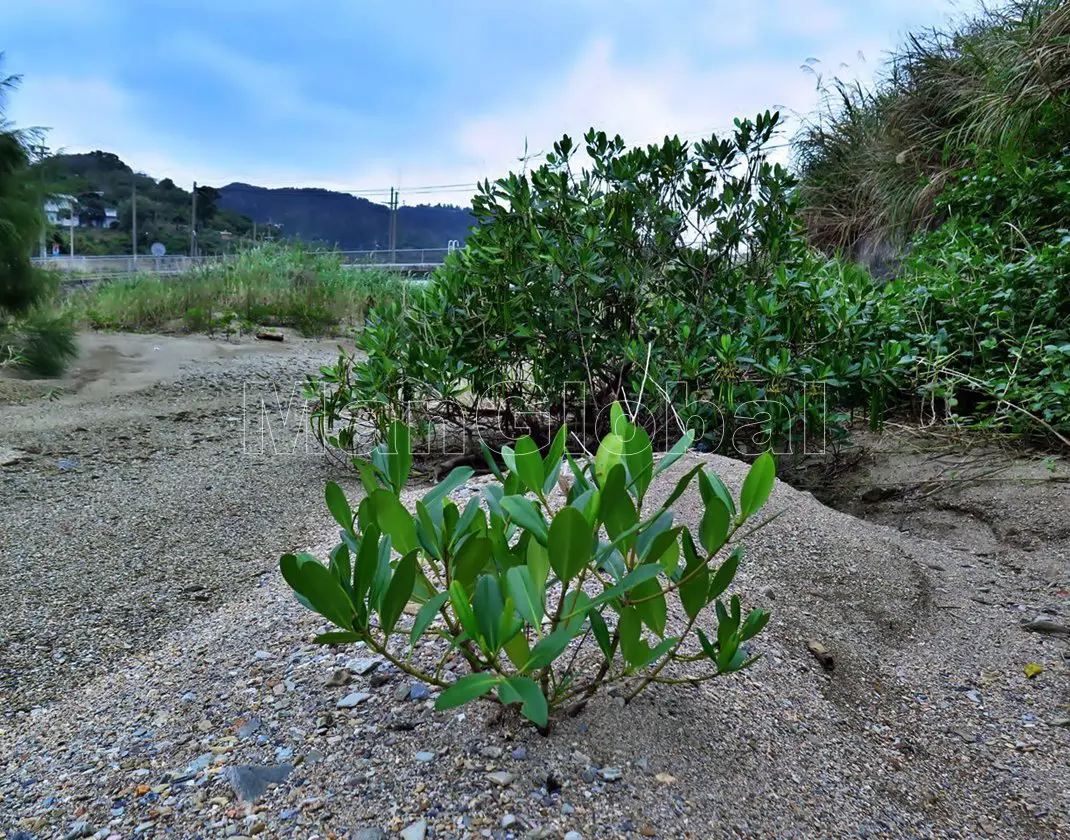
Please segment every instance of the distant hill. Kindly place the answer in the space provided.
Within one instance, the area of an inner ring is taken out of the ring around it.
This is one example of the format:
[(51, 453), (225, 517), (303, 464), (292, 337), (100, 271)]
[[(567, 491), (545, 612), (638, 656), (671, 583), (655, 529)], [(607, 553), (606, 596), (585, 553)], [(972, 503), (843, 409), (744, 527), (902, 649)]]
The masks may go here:
[[(170, 253), (189, 253), (192, 194), (167, 178), (159, 180), (134, 170), (113, 153), (96, 151), (86, 154), (54, 154), (36, 165), (52, 192), (76, 199), (74, 210), (82, 222), (76, 230), (75, 252), (81, 254), (122, 254), (131, 252), (133, 188), (136, 184), (138, 215), (138, 252), (147, 254), (153, 242), (162, 242)], [(258, 236), (300, 239), (311, 244), (357, 251), (388, 247), (389, 213), (387, 206), (348, 194), (321, 189), (270, 189), (234, 182), (221, 188), (198, 184), (197, 213), (197, 241), (201, 254), (223, 253), (228, 246), (221, 234), (231, 232), (235, 244), (251, 238), (256, 222)], [(444, 205), (399, 207), (397, 225), (397, 248), (445, 248), (450, 240), (465, 240), (472, 218), (468, 209)], [(60, 245), (62, 253), (68, 252), (69, 229), (60, 222), (46, 234), (46, 240)]]
[[(219, 189), (219, 206), (248, 217), (261, 224), (281, 225), (280, 234), (347, 250), (364, 250), (389, 247), (389, 210), (387, 206), (345, 193), (315, 188), (291, 188), (269, 189), (241, 183), (231, 183)], [(445, 248), (451, 239), (464, 241), (473, 220), (468, 209), (446, 205), (399, 206), (397, 222), (397, 248)]]

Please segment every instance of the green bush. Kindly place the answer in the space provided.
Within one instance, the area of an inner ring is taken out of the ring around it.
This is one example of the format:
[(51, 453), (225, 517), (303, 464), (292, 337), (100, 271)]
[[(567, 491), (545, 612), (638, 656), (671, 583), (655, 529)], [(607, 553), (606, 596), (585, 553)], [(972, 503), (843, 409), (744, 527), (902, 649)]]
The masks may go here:
[(590, 169), (577, 167), (573, 142), (565, 136), (537, 169), (482, 185), (472, 205), (477, 224), (463, 249), (451, 254), (422, 295), (404, 308), (393, 301), (373, 311), (353, 353), (308, 381), (317, 432), (327, 443), (348, 449), (368, 422), (383, 432), (391, 417), (410, 417), (422, 431), (443, 426), (469, 435), (512, 440), (527, 432), (548, 445), (548, 432), (531, 429), (536, 415), (543, 430), (565, 422), (596, 440), (606, 429), (607, 406), (616, 401), (647, 406), (641, 421), (648, 434), (665, 444), (688, 428), (710, 448), (764, 448), (783, 441), (796, 442), (836, 420), (838, 407), (882, 403), (890, 372), (906, 348), (885, 342), (874, 320), (877, 285), (866, 272), (813, 254), (803, 240), (789, 172), (767, 160), (764, 147), (777, 130), (777, 114), (739, 122), (732, 137), (687, 144), (674, 137), (646, 148), (626, 149), (624, 141), (592, 130), (584, 138)]
[[(436, 705), (441, 711), (484, 696), (506, 705), (520, 703), (522, 714), (544, 729), (555, 709), (577, 710), (602, 687), (626, 681), (629, 700), (653, 682), (670, 682), (674, 663), (708, 661), (708, 674), (681, 679), (690, 683), (738, 671), (756, 660), (744, 645), (766, 625), (770, 616), (759, 608), (744, 614), (738, 594), (724, 599), (741, 560), (740, 530), (764, 505), (774, 485), (774, 459), (764, 454), (751, 467), (737, 502), (716, 475), (697, 466), (680, 479), (667, 499), (653, 510), (643, 507), (652, 480), (680, 457), (692, 441), (688, 435), (655, 465), (649, 436), (613, 404), (611, 426), (595, 457), (581, 467), (565, 450), (566, 428), (560, 428), (544, 456), (529, 436), (502, 450), (504, 471), (487, 455), (497, 481), (482, 492), (486, 510), (472, 497), (462, 512), (446, 495), (473, 475), (469, 467), (458, 468), (417, 502), (415, 516), (399, 500), (412, 466), (409, 427), (393, 421), (386, 441), (375, 448), (370, 461), (356, 461), (366, 493), (355, 513), (338, 484), (327, 484), (326, 505), (343, 530), (326, 566), (307, 553), (281, 557), (281, 572), (301, 602), (340, 628), (316, 637), (321, 644), (362, 642), (409, 674), (443, 690)], [(697, 534), (674, 522), (671, 505), (697, 480), (705, 508)], [(442, 639), (446, 653), (434, 669), (421, 669), (407, 650), (426, 637)], [(549, 500), (567, 462), (572, 478), (564, 506), (555, 510)], [(447, 656), (456, 650), (471, 672), (452, 683), (443, 674)], [(669, 636), (668, 599), (679, 601), (681, 628)], [(420, 605), (411, 626), (398, 624), (408, 604)]]

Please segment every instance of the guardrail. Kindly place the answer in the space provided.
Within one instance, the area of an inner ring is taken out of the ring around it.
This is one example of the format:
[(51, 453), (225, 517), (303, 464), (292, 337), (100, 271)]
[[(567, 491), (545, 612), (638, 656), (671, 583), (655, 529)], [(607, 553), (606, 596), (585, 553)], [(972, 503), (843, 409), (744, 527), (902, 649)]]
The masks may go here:
[[(161, 257), (146, 255), (132, 256), (107, 255), (61, 256), (33, 258), (34, 265), (71, 273), (116, 276), (141, 272), (163, 274), (181, 274), (202, 265), (223, 263), (236, 259), (236, 255), (218, 255), (191, 257), (186, 255), (168, 255)], [(361, 250), (323, 252), (335, 255), (346, 265), (355, 268), (412, 270), (419, 267), (433, 267), (443, 264), (446, 255), (454, 248), (437, 248), (431, 249)]]

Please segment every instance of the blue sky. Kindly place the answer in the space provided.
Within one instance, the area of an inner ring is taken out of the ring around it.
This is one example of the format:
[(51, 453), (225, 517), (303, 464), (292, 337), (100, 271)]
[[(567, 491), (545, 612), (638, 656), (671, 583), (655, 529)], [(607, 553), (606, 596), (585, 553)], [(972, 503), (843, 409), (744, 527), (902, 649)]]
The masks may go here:
[[(272, 186), (322, 186), (350, 191), (408, 187), (472, 182), (506, 173), (525, 151), (544, 151), (565, 131), (577, 136), (592, 125), (640, 144), (673, 132), (691, 138), (730, 126), (733, 117), (779, 106), (789, 112), (807, 112), (818, 101), (813, 77), (799, 68), (811, 56), (824, 74), (872, 76), (883, 54), (910, 29), (939, 23), (957, 9), (947, 0), (708, 0), (544, 0), (526, 3), (497, 0), (411, 0), (396, 3), (328, 0), (0, 0), (0, 49), (6, 52), (5, 70), (25, 76), (8, 114), (19, 124), (49, 127), (49, 146), (77, 151), (105, 148), (153, 177), (218, 185), (237, 180)], [(409, 198), (464, 202), (463, 190)]]

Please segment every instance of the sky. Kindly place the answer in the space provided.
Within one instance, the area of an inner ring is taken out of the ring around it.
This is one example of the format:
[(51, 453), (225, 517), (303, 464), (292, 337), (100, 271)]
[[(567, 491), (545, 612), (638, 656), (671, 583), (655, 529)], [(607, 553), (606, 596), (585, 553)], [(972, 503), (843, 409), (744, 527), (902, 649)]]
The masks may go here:
[(521, 168), (521, 157), (547, 151), (565, 132), (578, 139), (591, 125), (638, 145), (675, 133), (688, 140), (731, 128), (733, 118), (779, 108), (786, 117), (786, 135), (818, 102), (815, 76), (800, 67), (807, 62), (822, 76), (871, 79), (885, 54), (909, 31), (938, 24), (970, 7), (965, 0), (749, 0), (541, 0), (537, 3), (496, 0), (301, 0), (0, 0), (0, 50), (6, 53), (2, 71), (23, 75), (22, 88), (9, 101), (8, 117), (21, 126), (46, 127), (49, 147), (66, 151), (112, 150), (137, 170), (186, 185), (196, 181), (218, 186), (237, 180), (265, 186), (315, 186), (361, 192), (376, 200), (397, 185), (404, 203), (467, 202), (474, 182)]

